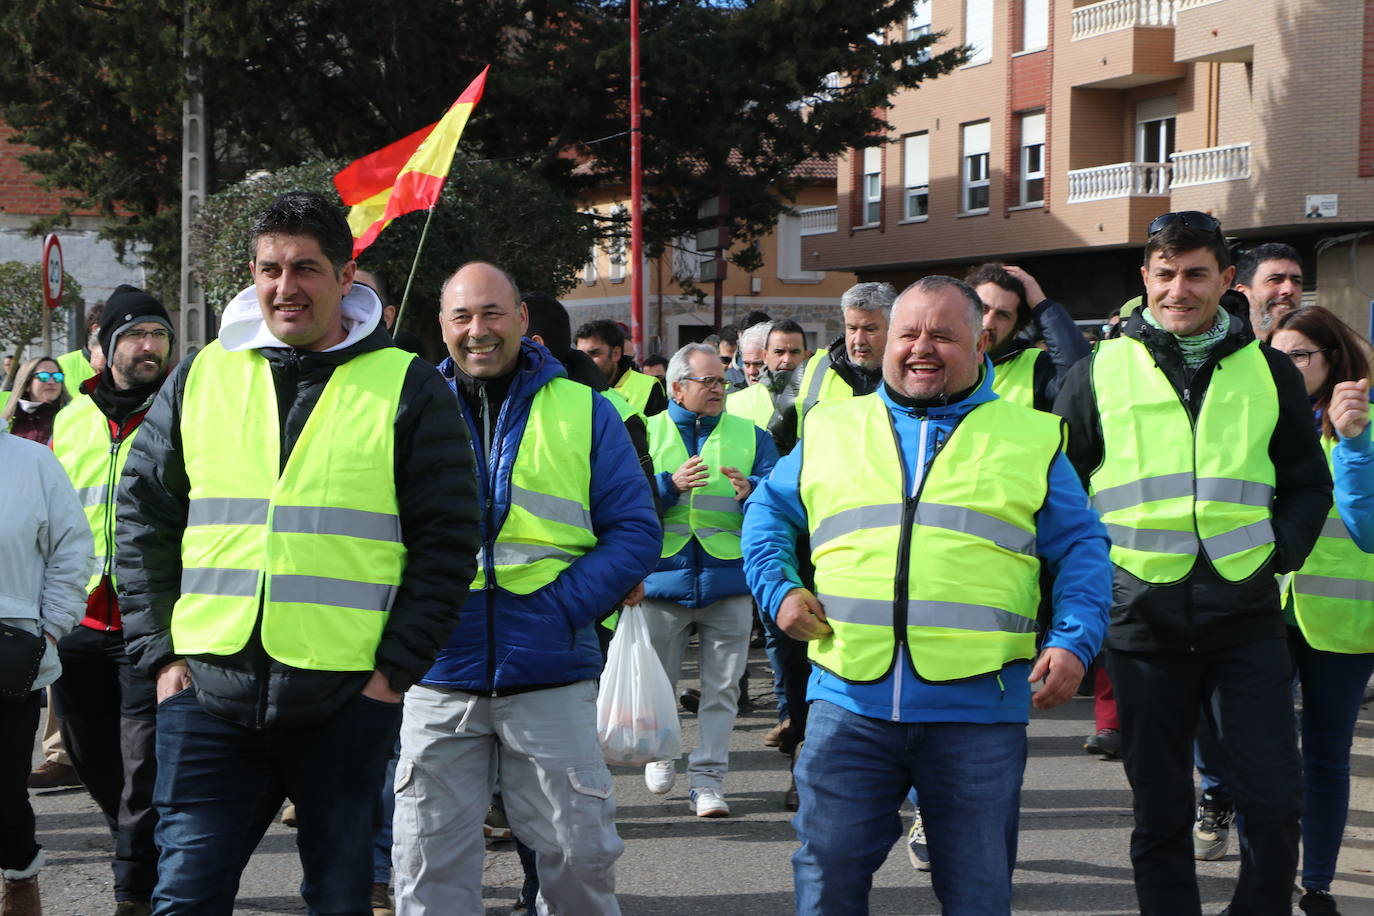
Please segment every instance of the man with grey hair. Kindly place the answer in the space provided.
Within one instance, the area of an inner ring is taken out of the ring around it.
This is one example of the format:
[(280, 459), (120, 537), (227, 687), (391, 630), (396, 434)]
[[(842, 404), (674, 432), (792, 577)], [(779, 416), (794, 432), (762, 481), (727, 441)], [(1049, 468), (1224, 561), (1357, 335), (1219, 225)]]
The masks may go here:
[[(744, 417), (724, 413), (724, 382), (717, 350), (702, 344), (687, 344), (671, 357), (666, 377), (672, 398), (667, 410), (648, 419), (649, 438), (659, 498), (666, 511), (660, 561), (644, 583), (643, 615), (653, 644), (672, 682), (677, 680), (691, 625), (696, 625), (700, 646), (699, 746), (688, 757), (689, 809), (699, 817), (727, 817), (730, 812), (721, 790), (728, 768), (730, 737), (737, 711), (740, 678), (745, 669), (752, 623), (752, 604), (744, 577), (739, 538), (744, 500), (771, 470), (778, 457), (769, 434)], [(650, 791), (666, 795), (676, 778), (676, 760), (648, 763), (644, 776)]]
[(840, 306), (845, 333), (812, 357), (797, 374), (783, 398), (779, 421), (774, 424), (774, 435), (781, 451), (788, 452), (801, 435), (806, 414), (818, 401), (866, 395), (875, 391), (881, 382), (883, 354), (887, 336), (889, 312), (897, 293), (890, 284), (879, 282), (863, 282), (850, 287), (842, 296)]
[[(1110, 576), (1107, 536), (1063, 450), (1058, 418), (995, 397), (977, 297), (967, 285), (948, 277), (928, 277), (907, 288), (893, 307), (878, 396), (821, 402), (806, 419), (806, 435), (751, 497), (743, 531), (746, 576), (757, 601), (789, 635), (809, 643), (811, 711), (806, 740), (794, 769), (801, 807), (793, 822), (801, 844), (793, 859), (798, 914), (861, 910), (876, 872), (902, 830), (897, 808), (910, 786), (919, 791), (933, 866), (932, 885), (946, 913), (1010, 913), (1020, 788), (1026, 756), (1028, 706), (1049, 709), (1071, 698), (1106, 629)], [(1042, 564), (1056, 572), (1053, 623), (1037, 658), (1035, 626)], [(798, 542), (808, 539), (815, 586), (804, 585)], [(997, 473), (970, 477), (968, 467), (993, 466)], [(1032, 700), (1031, 683), (1044, 681)]]
[(749, 387), (727, 394), (725, 412), (746, 417), (762, 429), (767, 429), (775, 414), (774, 394), (769, 385), (759, 383), (763, 374), (766, 370), (765, 353), (767, 338), (773, 326), (772, 322), (763, 322), (750, 327), (740, 335), (739, 350), (743, 360), (743, 372)]

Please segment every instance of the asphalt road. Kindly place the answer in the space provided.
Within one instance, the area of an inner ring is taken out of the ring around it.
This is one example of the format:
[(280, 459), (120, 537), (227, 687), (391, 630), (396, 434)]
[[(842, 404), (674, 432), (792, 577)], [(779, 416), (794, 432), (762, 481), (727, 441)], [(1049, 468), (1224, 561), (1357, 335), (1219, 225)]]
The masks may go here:
[[(734, 735), (730, 774), (725, 789), (733, 813), (728, 819), (698, 819), (687, 813), (685, 777), (665, 797), (648, 793), (639, 770), (616, 769), (619, 831), (627, 847), (617, 869), (619, 899), (626, 916), (778, 916), (792, 911), (790, 858), (796, 842), (780, 798), (787, 784), (786, 759), (760, 742), (773, 720), (763, 707), (771, 696), (765, 659), (758, 651), (751, 660), (751, 694), (758, 702), (757, 711), (739, 720)], [(1014, 909), (1017, 914), (1127, 914), (1136, 912), (1127, 847), (1131, 824), (1130, 791), (1119, 763), (1100, 760), (1081, 751), (1082, 738), (1092, 730), (1092, 700), (1078, 697), (1057, 710), (1032, 716), (1029, 759), (1024, 783)], [(114, 910), (108, 856), (112, 845), (96, 807), (83, 790), (60, 790), (34, 794), (39, 838), (51, 860), (40, 876), (46, 914), (53, 916), (103, 916)], [(1352, 766), (1355, 775), (1349, 820), (1334, 889), (1344, 916), (1374, 916), (1374, 709), (1367, 705), (1357, 728)], [(277, 824), (265, 836), (243, 878), (236, 912), (247, 914), (305, 913), (297, 891), (300, 875), (293, 832)], [(870, 904), (875, 916), (940, 913), (927, 875), (913, 871), (900, 843), (876, 876)], [(506, 914), (518, 891), (522, 873), (509, 843), (490, 844), (485, 865), (486, 914)], [(1227, 904), (1238, 864), (1234, 836), (1228, 858), (1197, 866), (1205, 913), (1217, 913)], [(685, 748), (695, 741), (695, 717), (683, 714)]]

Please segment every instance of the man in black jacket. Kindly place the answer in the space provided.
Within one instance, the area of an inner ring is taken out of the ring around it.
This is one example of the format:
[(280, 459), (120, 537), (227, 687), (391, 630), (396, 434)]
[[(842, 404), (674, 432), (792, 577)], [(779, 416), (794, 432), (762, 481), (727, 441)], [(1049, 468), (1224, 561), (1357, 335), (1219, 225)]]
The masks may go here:
[(1240, 873), (1230, 910), (1237, 914), (1288, 914), (1298, 852), (1301, 775), (1292, 717), (1291, 672), (1275, 576), (1299, 568), (1314, 544), (1331, 504), (1331, 482), (1301, 378), (1286, 356), (1259, 344), (1242, 321), (1218, 306), (1233, 274), (1218, 223), (1206, 214), (1190, 211), (1162, 216), (1153, 222), (1142, 269), (1148, 304), (1130, 315), (1122, 338), (1106, 341), (1068, 373), (1054, 409), (1069, 422), (1068, 453), (1112, 534), (1115, 581), (1107, 660), (1122, 724), (1124, 760), (1135, 795), (1135, 827), (1130, 845), (1141, 912), (1182, 916), (1201, 912), (1190, 835), (1193, 821), (1192, 744), (1200, 709), (1219, 738), (1238, 809), (1245, 822)]
[(156, 913), (230, 914), (241, 870), (286, 795), (296, 803), (305, 901), (312, 912), (366, 912), (369, 908), (374, 799), (399, 720), (401, 693), (424, 674), (453, 629), (474, 570), (479, 533), (472, 449), (452, 394), (433, 368), (390, 347), (376, 294), (353, 281), (352, 238), (342, 214), (317, 195), (292, 191), (257, 216), (250, 241), (254, 284), (227, 306), (219, 340), (183, 362), (155, 400), (125, 467), (118, 499), (117, 576), (130, 652), (140, 670), (157, 678), (158, 834), (160, 853)]

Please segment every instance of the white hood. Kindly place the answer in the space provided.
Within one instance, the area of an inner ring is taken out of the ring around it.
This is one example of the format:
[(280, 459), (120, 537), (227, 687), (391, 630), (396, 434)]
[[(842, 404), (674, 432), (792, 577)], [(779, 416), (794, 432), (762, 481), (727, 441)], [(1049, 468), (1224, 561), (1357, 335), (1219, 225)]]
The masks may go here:
[[(273, 335), (263, 318), (255, 287), (250, 286), (235, 297), (226, 307), (222, 316), (219, 340), (226, 350), (234, 352), (265, 347), (290, 348)], [(364, 284), (354, 283), (342, 302), (342, 319), (347, 335), (344, 341), (326, 350), (331, 351), (345, 348), (367, 337), (381, 322), (383, 305), (375, 292)]]

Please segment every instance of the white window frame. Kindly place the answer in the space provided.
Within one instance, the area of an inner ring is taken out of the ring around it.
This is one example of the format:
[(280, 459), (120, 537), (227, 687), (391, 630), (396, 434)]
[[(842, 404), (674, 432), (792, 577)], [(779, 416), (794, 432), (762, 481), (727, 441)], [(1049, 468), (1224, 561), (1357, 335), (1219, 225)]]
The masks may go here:
[(795, 209), (788, 209), (780, 213), (775, 230), (777, 262), (776, 273), (778, 279), (784, 282), (817, 282), (824, 279), (824, 272), (804, 269), (801, 238), (802, 219)]
[[(905, 29), (905, 40), (909, 42), (929, 34), (932, 30), (931, 9), (932, 0), (916, 0), (912, 12), (907, 18)], [(912, 65), (920, 64), (928, 60), (930, 56), (929, 48), (920, 50), (917, 55), (907, 58), (907, 64)]]
[[(1023, 113), (1020, 117), (1021, 134), (1019, 164), (1019, 202), (1021, 206), (1031, 206), (1044, 203), (1044, 188), (1046, 143), (1045, 114), (1042, 110)], [(1032, 198), (1028, 190), (1030, 181), (1040, 180), (1040, 195)], [(1031, 151), (1038, 147), (1039, 168), (1034, 170), (1030, 166)]]
[(882, 147), (875, 146), (863, 149), (863, 173), (860, 191), (863, 206), (861, 226), (875, 226), (881, 224), (882, 208)]
[[(903, 221), (908, 223), (928, 220), (929, 208), (929, 132), (922, 131), (903, 137), (903, 174), (904, 182), (903, 205)], [(925, 212), (913, 212), (915, 203), (923, 199), (923, 205), (919, 209)]]
[(1025, 53), (1043, 50), (1048, 48), (1050, 4), (1049, 0), (1022, 0), (1021, 13), (1022, 11), (1020, 43), (1019, 52)]
[[(613, 283), (619, 283), (624, 282), (626, 275), (626, 266), (628, 259), (628, 224), (624, 222), (628, 217), (628, 209), (622, 205), (617, 205), (612, 212), (616, 228), (615, 233), (610, 239), (607, 246), (609, 265), (606, 278)], [(620, 228), (623, 224), (626, 228), (625, 233), (621, 235)]]
[(965, 66), (976, 66), (988, 63), (992, 60), (992, 48), (994, 33), (994, 0), (965, 0), (964, 11), (964, 30), (963, 43), (971, 47), (970, 57)]
[[(965, 215), (986, 214), (990, 209), (990, 141), (991, 137), (990, 120), (962, 124), (961, 135), (962, 144), (961, 157), (961, 212)], [(979, 189), (986, 189), (988, 200), (986, 205), (979, 207), (970, 207), (972, 193)]]

